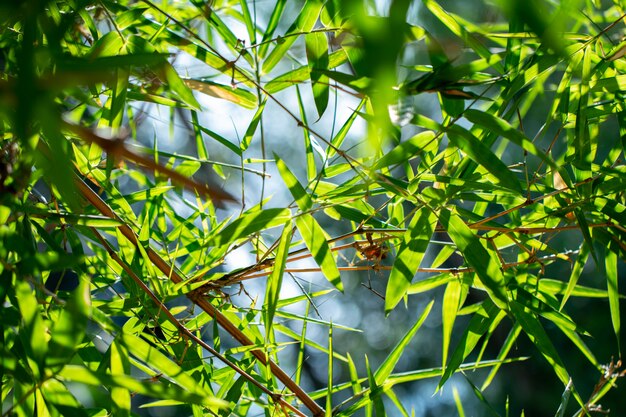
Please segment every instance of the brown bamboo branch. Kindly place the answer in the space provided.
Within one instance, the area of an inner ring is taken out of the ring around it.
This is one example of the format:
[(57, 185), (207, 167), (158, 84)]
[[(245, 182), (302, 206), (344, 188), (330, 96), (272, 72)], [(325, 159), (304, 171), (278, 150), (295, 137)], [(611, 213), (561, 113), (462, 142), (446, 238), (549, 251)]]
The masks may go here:
[(108, 155), (129, 161), (135, 164), (155, 171), (166, 176), (174, 183), (185, 187), (190, 190), (209, 197), (211, 201), (218, 205), (224, 201), (236, 201), (231, 194), (216, 187), (211, 187), (207, 184), (198, 182), (191, 179), (172, 169), (159, 164), (152, 159), (128, 149), (124, 144), (124, 140), (119, 138), (111, 139), (107, 139), (94, 133), (91, 129), (63, 122), (62, 128), (67, 131), (72, 133), (86, 142), (92, 144), (92, 143), (103, 149)]
[[(279, 380), (310, 410), (315, 417), (320, 417), (324, 415), (324, 410), (274, 362), (268, 358), (262, 350), (254, 349), (250, 351), (263, 365), (269, 365), (271, 372)], [(232, 323), (199, 292), (195, 291), (187, 294), (188, 298), (215, 320), (221, 327), (243, 346), (250, 346), (255, 345), (239, 328)], [(117, 229), (135, 246), (142, 245), (135, 233), (95, 192), (76, 176), (75, 181), (80, 192), (101, 214), (121, 222)], [(173, 265), (168, 265), (152, 248), (148, 247), (145, 250), (151, 262), (165, 275), (169, 277), (172, 282), (177, 283), (183, 282), (184, 278), (177, 272)]]
[(160, 311), (164, 313), (169, 321), (186, 337), (192, 340), (242, 376), (266, 394), (275, 401), (302, 417), (306, 416), (294, 406), (283, 399), (281, 394), (273, 392), (236, 364), (214, 349), (214, 348), (198, 337), (176, 318), (167, 307), (144, 282), (141, 278), (139, 278), (126, 262), (122, 260), (109, 243), (95, 228), (90, 228), (113, 260), (121, 266), (125, 271), (141, 289), (144, 293), (148, 295), (156, 305)]

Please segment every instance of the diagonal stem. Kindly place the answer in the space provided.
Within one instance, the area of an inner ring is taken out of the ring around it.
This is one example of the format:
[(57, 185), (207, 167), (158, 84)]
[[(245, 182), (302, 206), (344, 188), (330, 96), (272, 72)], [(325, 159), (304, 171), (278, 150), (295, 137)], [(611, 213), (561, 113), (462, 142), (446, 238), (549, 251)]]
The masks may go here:
[[(324, 410), (274, 362), (267, 358), (264, 352), (258, 349), (254, 349), (250, 351), (263, 365), (269, 365), (271, 372), (311, 411), (314, 417), (320, 417), (325, 414)], [(188, 298), (204, 311), (211, 317), (236, 340), (243, 346), (250, 346), (254, 344), (239, 328), (232, 323), (200, 293), (195, 291), (187, 294)], [(79, 178), (75, 176), (75, 181), (80, 192), (101, 214), (121, 222), (118, 228), (127, 239), (136, 246), (141, 245), (134, 231), (120, 219), (112, 209), (90, 188)], [(177, 272), (173, 265), (170, 265), (151, 248), (147, 247), (145, 251), (153, 264), (174, 283), (179, 283), (184, 281), (183, 277)], [(276, 394), (272, 394), (275, 400)]]

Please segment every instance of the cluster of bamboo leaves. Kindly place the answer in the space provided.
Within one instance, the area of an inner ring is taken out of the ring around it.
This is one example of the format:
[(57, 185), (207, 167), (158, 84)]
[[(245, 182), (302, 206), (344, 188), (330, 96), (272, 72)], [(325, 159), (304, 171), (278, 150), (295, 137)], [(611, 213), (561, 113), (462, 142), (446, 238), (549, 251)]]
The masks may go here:
[[(455, 372), (488, 367), (487, 377), (475, 389), (479, 398), (505, 363), (520, 359), (510, 354), (519, 337), (529, 338), (536, 349), (531, 360), (546, 360), (566, 391), (557, 415), (589, 411), (614, 385), (621, 371), (586, 346), (589, 335), (567, 312), (573, 297), (604, 298), (610, 312), (615, 359), (620, 357), (620, 292), (617, 278), (626, 257), (626, 168), (624, 164), (626, 71), (623, 6), (620, 1), (496, 2), (494, 22), (473, 22), (433, 1), (391, 1), (383, 13), (368, 1), (309, 0), (303, 2), (100, 0), (7, 1), (0, 5), (0, 194), (0, 291), (2, 416), (132, 415), (139, 395), (145, 407), (175, 406), (192, 415), (295, 415), (410, 414), (394, 387), (432, 377), (441, 389)], [(315, 305), (331, 293), (344, 291), (343, 270), (374, 270), (386, 279), (383, 310), (387, 315), (416, 295), (443, 288), (443, 298), (414, 316), (409, 330), (377, 367), (333, 345), (333, 333), (342, 327), (315, 316)], [(400, 358), (427, 318), (437, 313), (442, 319), (441, 367), (393, 373)], [(155, 114), (172, 127), (181, 119), (188, 128), (190, 145), (173, 154), (145, 144), (145, 128)], [(557, 332), (566, 337), (601, 381), (593, 392), (579, 392), (552, 339)], [(311, 260), (327, 287), (288, 298), (280, 294), (293, 260)], [(203, 102), (241, 107), (248, 118), (228, 135), (218, 132), (203, 116)], [(309, 393), (301, 384), (305, 348), (327, 356), (328, 386)], [(276, 143), (266, 108), (292, 122), (301, 153), (288, 154)], [(259, 201), (245, 201), (245, 188), (270, 185), (288, 190), (290, 204), (262, 192)], [(496, 357), (484, 358), (485, 347), (499, 325), (510, 329)], [(245, 306), (228, 297), (258, 281), (265, 290)], [(225, 260), (243, 247), (253, 254), (250, 266), (231, 268)], [(586, 265), (594, 265), (604, 284), (596, 288), (578, 282)], [(446, 29), (446, 39), (433, 35), (415, 16), (425, 16)], [(357, 251), (364, 263), (342, 266), (342, 252)], [(349, 370), (349, 380), (336, 382), (332, 370), (339, 362)], [(307, 335), (307, 326), (322, 326), (329, 336), (321, 341)], [(391, 109), (431, 109), (404, 114), (401, 124), (389, 115)], [(330, 117), (338, 126), (330, 134), (315, 120)], [(205, 76), (190, 76), (181, 62), (192, 62)], [(471, 317), (467, 325), (455, 325), (459, 314)], [(459, 46), (456, 55), (447, 51), (446, 42)], [(295, 344), (296, 358), (281, 353)], [(532, 113), (543, 105), (548, 114)], [(350, 115), (341, 120), (339, 106)]]

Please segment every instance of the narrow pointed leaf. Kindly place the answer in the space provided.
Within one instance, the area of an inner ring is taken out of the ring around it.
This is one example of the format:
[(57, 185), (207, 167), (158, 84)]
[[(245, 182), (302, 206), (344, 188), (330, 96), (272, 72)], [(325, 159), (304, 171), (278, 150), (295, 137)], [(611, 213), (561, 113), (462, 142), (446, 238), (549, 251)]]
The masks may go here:
[(267, 74), (278, 64), (289, 49), (298, 38), (291, 35), (303, 32), (307, 32), (312, 29), (317, 20), (323, 4), (321, 0), (308, 0), (305, 4), (295, 21), (285, 33), (285, 37), (281, 39), (267, 57), (263, 63), (262, 70), (262, 74)]
[(608, 248), (605, 253), (605, 266), (607, 281), (607, 287), (609, 298), (609, 303), (613, 327), (617, 340), (618, 351), (621, 352), (621, 346), (620, 339), (621, 341), (620, 330), (621, 326), (620, 319), (619, 291), (618, 288), (618, 261), (617, 254), (611, 250), (613, 248)]
[(264, 303), (266, 340), (270, 340), (269, 335), (271, 333), (273, 321), (280, 296), (280, 292), (282, 287), (282, 281), (285, 268), (285, 263), (288, 255), (292, 232), (291, 222), (287, 222), (281, 234), (275, 257), (272, 271), (268, 278), (266, 286), (266, 294)]
[(246, 131), (243, 139), (240, 146), (242, 152), (248, 149), (252, 141), (254, 135), (260, 122), (267, 100), (264, 100), (259, 106), (248, 127)]
[(184, 83), (190, 88), (194, 90), (213, 97), (229, 101), (248, 109), (253, 109), (257, 107), (257, 97), (249, 91), (242, 88), (236, 88), (206, 80), (184, 79)]
[(447, 360), (449, 346), (452, 334), (452, 331), (460, 305), (462, 289), (462, 281), (458, 279), (450, 282), (447, 286), (444, 295), (442, 306), (442, 330), (443, 334), (442, 343), (442, 368), (445, 369)]
[(457, 125), (449, 127), (448, 136), (453, 144), (464, 152), (474, 161), (483, 167), (493, 175), (495, 176), (501, 186), (505, 187), (521, 195), (523, 192), (519, 181), (502, 161), (499, 157), (494, 154), (488, 147), (469, 131), (464, 129)]
[(580, 250), (572, 269), (563, 298), (561, 302), (560, 309), (563, 309), (567, 301), (576, 287), (579, 279), (582, 273), (584, 267), (587, 262), (589, 254), (589, 247), (587, 244), (583, 244)]
[(543, 162), (547, 163), (553, 168), (559, 169), (557, 164), (544, 152), (539, 149), (522, 133), (509, 124), (508, 122), (490, 113), (473, 109), (469, 109), (463, 112), (463, 116), (470, 121), (483, 127), (488, 130), (497, 134), (509, 140), (525, 150), (529, 153), (540, 158)]
[(439, 390), (449, 378), (459, 367), (465, 359), (473, 350), (484, 333), (495, 323), (501, 320), (505, 315), (489, 298), (480, 305), (480, 306), (470, 321), (454, 351), (448, 364), (438, 385)]
[(409, 344), (428, 316), (434, 303), (433, 299), (426, 307), (415, 323), (398, 343), (377, 370), (374, 375), (375, 380), (377, 385), (383, 385), (391, 374), (401, 356)]
[(417, 271), (423, 259), (431, 238), (437, 219), (436, 214), (427, 207), (423, 207), (419, 212), (415, 214), (409, 226), (408, 230), (404, 233), (403, 240), (400, 246), (390, 274), (386, 290), (385, 301), (385, 311), (388, 315), (406, 294)]
[(313, 203), (310, 196), (295, 176), (289, 169), (283, 160), (279, 158), (277, 154), (273, 154), (276, 161), (276, 165), (282, 178), (296, 202), (301, 211), (305, 212), (311, 209)]
[[(328, 70), (329, 63), (328, 44), (327, 34), (320, 32), (313, 32), (305, 35), (306, 54), (309, 66), (314, 70)], [(318, 71), (311, 71), (311, 84), (315, 105), (318, 113), (318, 117), (321, 118), (328, 104), (329, 98), (329, 77)]]
[(511, 303), (511, 312), (517, 321), (522, 327), (524, 331), (535, 345), (540, 352), (550, 364), (555, 373), (564, 385), (567, 385), (570, 379), (569, 375), (557, 352), (538, 319), (531, 313), (527, 311), (516, 303)]
[(78, 286), (71, 294), (71, 298), (68, 299), (59, 317), (55, 322), (51, 332), (52, 336), (49, 345), (49, 352), (46, 356), (46, 364), (49, 366), (55, 366), (69, 362), (84, 337), (90, 312), (91, 302), (89, 288), (89, 281), (84, 277), (80, 277)]
[(440, 216), (440, 222), (447, 231), (460, 252), (464, 257), (467, 262), (474, 270), (479, 279), (485, 287), (491, 298), (500, 308), (506, 309), (508, 301), (505, 286), (505, 280), (497, 255), (490, 250), (486, 249), (481, 242), (479, 237), (471, 230), (457, 214), (453, 213), (446, 209), (442, 209)]
[(432, 131), (425, 131), (419, 133), (408, 140), (403, 142), (382, 156), (372, 167), (372, 169), (379, 169), (407, 161), (418, 156), (425, 151), (437, 149), (438, 143), (436, 140), (436, 134)]
[(245, 213), (239, 218), (212, 236), (208, 241), (207, 246), (221, 246), (249, 236), (260, 231), (283, 224), (291, 217), (291, 212), (287, 209), (274, 208), (266, 210), (254, 211)]
[(323, 230), (316, 220), (309, 214), (304, 214), (295, 218), (295, 223), (306, 245), (310, 251), (314, 259), (320, 267), (324, 275), (328, 280), (332, 284), (341, 291), (343, 291), (343, 286), (340, 278), (340, 274)]

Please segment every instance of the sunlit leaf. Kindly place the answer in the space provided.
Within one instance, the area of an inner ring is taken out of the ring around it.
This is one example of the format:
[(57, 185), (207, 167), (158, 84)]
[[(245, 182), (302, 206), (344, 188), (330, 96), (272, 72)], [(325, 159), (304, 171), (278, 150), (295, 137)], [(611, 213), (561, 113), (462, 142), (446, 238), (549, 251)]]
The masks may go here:
[(251, 235), (265, 229), (283, 224), (292, 217), (290, 211), (286, 209), (274, 208), (276, 209), (268, 209), (260, 211), (251, 211), (246, 213), (211, 237), (209, 241), (211, 245), (220, 246)]
[(313, 259), (317, 262), (328, 281), (341, 291), (343, 291), (343, 285), (340, 278), (340, 274), (323, 230), (316, 220), (309, 214), (305, 214), (295, 217), (295, 223), (306, 245), (311, 252)]
[[(282, 280), (285, 268), (285, 261), (286, 261), (293, 232), (290, 221), (285, 226), (279, 240), (273, 267), (272, 272), (267, 278), (265, 304), (264, 308), (266, 325), (266, 335), (269, 335), (274, 321), (274, 317), (280, 297), (280, 292), (282, 285)], [(271, 338), (267, 337), (268, 341)]]
[(426, 307), (415, 323), (398, 343), (387, 357), (376, 371), (374, 377), (376, 384), (380, 385), (384, 384), (390, 375), (404, 351), (424, 322), (428, 316), (435, 301), (431, 301)]
[(423, 207), (419, 212), (415, 214), (407, 230), (404, 235), (396, 256), (387, 286), (385, 300), (385, 310), (387, 315), (392, 310), (405, 295), (423, 259), (431, 238), (437, 218), (435, 213), (427, 207)]
[(211, 96), (229, 101), (248, 109), (254, 109), (257, 105), (257, 99), (255, 95), (244, 89), (240, 88), (236, 88), (206, 80), (187, 79), (183, 79), (184, 82), (189, 88)]
[(297, 18), (267, 57), (263, 63), (262, 72), (266, 74), (270, 72), (282, 58), (296, 40), (297, 36), (292, 35), (308, 31), (314, 26), (324, 3), (318, 0), (312, 0), (305, 3)]
[[(328, 69), (329, 63), (329, 51), (327, 36), (324, 32), (314, 32), (305, 35), (306, 53), (309, 65), (314, 70), (324, 70)], [(321, 118), (327, 107), (329, 98), (329, 81), (328, 77), (319, 72), (312, 71), (311, 75), (312, 89), (314, 99), (319, 118)]]
[(474, 270), (480, 280), (485, 286), (493, 302), (501, 308), (506, 309), (508, 299), (505, 288), (505, 279), (500, 266), (498, 258), (492, 251), (487, 249), (481, 242), (479, 237), (464, 223), (460, 216), (445, 209), (442, 209), (439, 219), (445, 229), (447, 230), (456, 246), (467, 262)]

